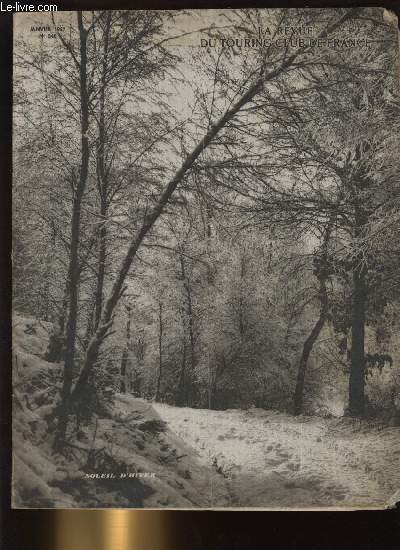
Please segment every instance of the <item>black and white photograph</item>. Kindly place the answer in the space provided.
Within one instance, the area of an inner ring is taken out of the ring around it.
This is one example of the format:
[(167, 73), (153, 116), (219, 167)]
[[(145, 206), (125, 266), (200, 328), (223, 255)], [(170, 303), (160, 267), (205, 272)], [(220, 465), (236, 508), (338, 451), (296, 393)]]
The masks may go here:
[(400, 63), (398, 20), (388, 8), (294, 8), (50, 11), (14, 15), (13, 72), (13, 213), (12, 246), (13, 508), (105, 508), (262, 510), (344, 510), (387, 509), (400, 501)]

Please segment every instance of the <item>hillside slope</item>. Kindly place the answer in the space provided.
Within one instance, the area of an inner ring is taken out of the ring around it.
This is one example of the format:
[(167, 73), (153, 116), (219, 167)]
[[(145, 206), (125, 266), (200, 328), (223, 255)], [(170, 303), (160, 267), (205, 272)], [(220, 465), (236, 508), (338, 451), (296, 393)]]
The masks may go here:
[(53, 454), (48, 422), (59, 392), (61, 366), (43, 360), (51, 325), (34, 320), (16, 316), (13, 322), (14, 411), (13, 426), (13, 503), (15, 507), (183, 507), (209, 507), (218, 504), (229, 504), (230, 499), (225, 479), (212, 468), (201, 464), (197, 452), (170, 431), (149, 402), (118, 393), (109, 414), (80, 429), (79, 438), (73, 432), (63, 455)]

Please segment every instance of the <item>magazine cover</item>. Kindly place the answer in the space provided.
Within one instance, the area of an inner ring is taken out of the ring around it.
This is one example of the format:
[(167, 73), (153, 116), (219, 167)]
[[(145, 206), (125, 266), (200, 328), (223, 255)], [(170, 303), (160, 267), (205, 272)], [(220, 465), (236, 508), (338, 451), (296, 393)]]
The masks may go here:
[(13, 192), (13, 502), (15, 508), (385, 509), (400, 499), (400, 331), (399, 42), (396, 16), (383, 8), (276, 9), (49, 12), (14, 15)]

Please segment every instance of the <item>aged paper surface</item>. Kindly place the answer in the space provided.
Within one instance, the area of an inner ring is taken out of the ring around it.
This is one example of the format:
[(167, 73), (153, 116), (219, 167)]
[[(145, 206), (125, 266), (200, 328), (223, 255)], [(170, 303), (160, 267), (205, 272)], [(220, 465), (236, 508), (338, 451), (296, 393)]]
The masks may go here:
[(330, 509), (385, 508), (400, 499), (400, 312), (399, 88), (399, 49), (396, 17), (382, 8), (282, 9), (235, 10), (113, 11), (18, 14), (14, 17), (13, 408), (13, 506), (20, 508), (115, 508)]

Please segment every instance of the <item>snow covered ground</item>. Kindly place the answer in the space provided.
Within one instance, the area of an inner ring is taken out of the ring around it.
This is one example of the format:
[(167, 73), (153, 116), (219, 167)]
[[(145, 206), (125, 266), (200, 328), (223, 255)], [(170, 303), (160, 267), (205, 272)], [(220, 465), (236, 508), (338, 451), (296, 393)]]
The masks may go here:
[(400, 499), (394, 495), (400, 488), (400, 429), (373, 425), (351, 419), (323, 418), (301, 416), (296, 418), (290, 415), (260, 409), (216, 411), (173, 407), (162, 404), (154, 404), (156, 411), (181, 438), (198, 451), (205, 466), (213, 465), (219, 473), (227, 479), (231, 495), (231, 506), (282, 508), (338, 507), (342, 508), (367, 507), (385, 507)]
[[(400, 429), (370, 424), (350, 419), (309, 417), (303, 416), (296, 418), (286, 414), (261, 409), (216, 411), (175, 407), (152, 403), (128, 395), (116, 394), (113, 407), (109, 414), (86, 426), (78, 439), (71, 426), (70, 446), (65, 457), (52, 452), (52, 430), (49, 418), (59, 394), (61, 365), (43, 360), (51, 325), (16, 316), (13, 323), (14, 427), (14, 505), (18, 507), (134, 507), (202, 508), (219, 507), (303, 508), (320, 507), (384, 507), (400, 499)], [(100, 479), (87, 477), (91, 472), (132, 473), (152, 473), (144, 479)], [(95, 467), (90, 466), (89, 453), (97, 458)]]
[(55, 454), (52, 449), (54, 428), (49, 423), (49, 416), (58, 398), (60, 386), (61, 364), (48, 362), (43, 359), (51, 326), (29, 318), (15, 316), (13, 324), (13, 359), (14, 399), (13, 422), (13, 506), (23, 508), (95, 508), (122, 507), (137, 508), (207, 508), (217, 505), (229, 505), (230, 497), (226, 481), (211, 465), (206, 466), (200, 462), (198, 453), (168, 428), (148, 401), (134, 398), (128, 394), (116, 394), (112, 409), (106, 416), (99, 416), (88, 425), (82, 426), (78, 437), (71, 422), (68, 445), (63, 454)]

